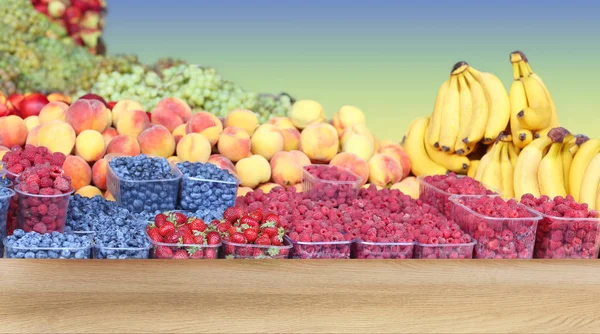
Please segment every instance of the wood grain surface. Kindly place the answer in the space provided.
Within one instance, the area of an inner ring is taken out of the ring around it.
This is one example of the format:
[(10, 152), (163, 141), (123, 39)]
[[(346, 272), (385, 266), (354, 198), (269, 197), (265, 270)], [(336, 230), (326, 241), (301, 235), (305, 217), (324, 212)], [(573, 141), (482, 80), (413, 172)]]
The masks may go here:
[(292, 332), (316, 333), (327, 332), (361, 333), (408, 332), (494, 332), (576, 332), (585, 333), (600, 332), (600, 261), (542, 261), (471, 260), (467, 261), (431, 260), (378, 261), (342, 260), (201, 260), (197, 261), (151, 260), (108, 261), (104, 260), (13, 260), (1, 259), (0, 264), (0, 332), (43, 333), (51, 332), (90, 333), (138, 332), (151, 333), (182, 332), (230, 332), (234, 333), (265, 332), (275, 333)]

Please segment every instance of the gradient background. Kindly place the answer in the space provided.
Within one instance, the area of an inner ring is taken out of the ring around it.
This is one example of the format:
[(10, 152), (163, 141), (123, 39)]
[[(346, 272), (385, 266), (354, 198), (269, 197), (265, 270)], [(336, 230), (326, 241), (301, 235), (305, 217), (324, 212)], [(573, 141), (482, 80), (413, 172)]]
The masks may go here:
[(413, 118), (431, 113), (438, 87), (449, 75), (450, 69), (455, 62), (465, 60), (479, 70), (496, 73), (509, 89), (512, 76), (509, 53), (518, 49), (526, 53), (534, 71), (542, 77), (554, 97), (562, 124), (576, 133), (583, 132), (593, 137), (600, 117), (600, 64), (600, 21), (598, 17), (600, 5), (591, 1), (409, 1), (328, 1), (314, 1), (152, 0), (108, 0), (109, 13), (105, 35), (109, 53), (137, 53), (144, 62), (167, 56), (182, 58), (190, 62), (215, 67), (224, 77), (251, 91), (276, 93), (285, 91), (300, 99), (313, 99), (322, 103), (329, 117), (345, 104), (357, 105), (367, 114), (369, 125), (379, 138), (400, 140), (409, 123)]

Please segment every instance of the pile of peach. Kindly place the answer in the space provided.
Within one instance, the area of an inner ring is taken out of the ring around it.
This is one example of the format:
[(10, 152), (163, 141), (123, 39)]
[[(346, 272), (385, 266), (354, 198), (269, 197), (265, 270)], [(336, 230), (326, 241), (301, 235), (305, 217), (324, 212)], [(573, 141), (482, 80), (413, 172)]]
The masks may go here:
[[(85, 196), (101, 195), (106, 188), (106, 153), (134, 156), (140, 153), (168, 158), (172, 162), (209, 162), (230, 171), (239, 178), (241, 187), (237, 193), (243, 194), (257, 187), (267, 192), (277, 186), (302, 188), (302, 168), (312, 163), (328, 164), (348, 169), (360, 177), (362, 185), (371, 184), (381, 187), (400, 189), (411, 196), (419, 187), (413, 178), (406, 178), (410, 171), (410, 161), (400, 145), (390, 141), (380, 141), (367, 129), (365, 116), (361, 110), (352, 106), (343, 106), (334, 116), (331, 122), (326, 122), (322, 106), (316, 101), (306, 100), (295, 102), (287, 117), (272, 118), (267, 124), (259, 124), (257, 117), (251, 110), (233, 109), (223, 120), (207, 112), (193, 112), (187, 103), (177, 98), (164, 98), (151, 113), (143, 110), (141, 103), (130, 100), (108, 103), (98, 96), (90, 94), (72, 103), (56, 94), (51, 98), (36, 93), (27, 96), (3, 98), (11, 107), (0, 119), (0, 155), (14, 145), (29, 144), (46, 147), (51, 151), (69, 155), (63, 167), (72, 180), (76, 191)], [(112, 194), (104, 192), (106, 198), (112, 199)], [(28, 99), (37, 102), (29, 107)]]

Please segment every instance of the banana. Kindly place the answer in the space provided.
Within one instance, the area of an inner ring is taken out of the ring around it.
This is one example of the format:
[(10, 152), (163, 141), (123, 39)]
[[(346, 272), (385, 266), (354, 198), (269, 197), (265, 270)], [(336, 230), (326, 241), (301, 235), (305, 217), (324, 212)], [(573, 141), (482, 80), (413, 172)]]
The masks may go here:
[(514, 188), (513, 183), (514, 171), (509, 154), (509, 147), (512, 146), (512, 142), (508, 143), (504, 143), (503, 150), (501, 153), (500, 162), (501, 160), (501, 170), (502, 186), (501, 191), (502, 197), (506, 199), (510, 199), (514, 197)]
[(575, 201), (579, 201), (579, 197), (580, 191), (586, 170), (587, 167), (595, 156), (600, 152), (600, 139), (590, 139), (579, 146), (579, 148), (573, 158), (569, 174), (569, 193), (573, 196)]
[(595, 208), (597, 211), (600, 207), (600, 185), (599, 187), (596, 194), (596, 204)]
[(459, 130), (455, 146), (455, 152), (459, 155), (465, 155), (469, 153), (472, 148), (467, 145), (462, 139), (468, 136), (470, 121), (473, 110), (472, 97), (470, 89), (466, 81), (463, 73), (458, 75), (459, 91), (459, 113), (460, 121)]
[(514, 175), (513, 182), (515, 199), (520, 200), (523, 195), (529, 193), (538, 198), (541, 194), (537, 176), (538, 172), (538, 168), (543, 157), (545, 149), (552, 143), (551, 139), (546, 136), (534, 140), (528, 145), (522, 149), (518, 157), (514, 170)]
[[(523, 84), (519, 77), (516, 77), (512, 83), (509, 96), (511, 108), (510, 125), (514, 145), (519, 148), (523, 148), (529, 144), (533, 139), (533, 133), (529, 130), (523, 128), (520, 124), (518, 120), (517, 114), (527, 106), (527, 101)], [(518, 63), (513, 63), (513, 74), (519, 75)]]
[(493, 143), (500, 133), (505, 130), (509, 122), (510, 116), (510, 102), (507, 90), (498, 77), (490, 73), (484, 72), (480, 72), (472, 67), (469, 67), (468, 70), (471, 74), (482, 86), (486, 93), (489, 110), (489, 115), (484, 133), (483, 142), (487, 144)]
[(453, 153), (458, 134), (460, 118), (459, 111), (459, 100), (458, 79), (456, 75), (451, 75), (449, 90), (444, 101), (441, 116), (441, 120), (443, 123), (440, 130), (439, 145), (444, 152), (449, 153)]
[(467, 175), (472, 178), (475, 178), (476, 173), (479, 165), (480, 164), (480, 160), (472, 160), (470, 163), (469, 168), (467, 172)]
[(578, 202), (583, 203), (587, 203), (590, 209), (597, 209), (596, 205), (598, 188), (600, 184), (600, 154), (596, 154), (588, 165), (584, 174), (583, 181), (581, 185)]
[(545, 136), (553, 128), (560, 126), (558, 115), (555, 104), (546, 86), (542, 80), (537, 74), (533, 72), (527, 60), (526, 59), (525, 65), (529, 74), (531, 78), (537, 81), (544, 91), (550, 104), (551, 113), (550, 116), (550, 124), (545, 128), (537, 132), (535, 136)]
[(437, 150), (431, 146), (425, 141), (424, 144), (429, 158), (439, 165), (453, 172), (460, 174), (465, 174), (469, 168), (470, 162), (468, 158), (464, 156), (460, 156), (456, 154), (449, 154), (442, 151)]
[(502, 181), (501, 164), (500, 157), (506, 143), (501, 141), (497, 141), (494, 145), (494, 147), (490, 153), (490, 159), (487, 165), (483, 171), (481, 178), (481, 183), (490, 189), (496, 191), (502, 190), (503, 185)]
[(532, 131), (545, 129), (550, 124), (551, 118), (551, 108), (539, 108), (527, 107), (517, 113), (517, 118), (520, 125), (524, 128)]
[(488, 120), (489, 116), (489, 109), (487, 97), (482, 85), (467, 71), (465, 74), (465, 79), (471, 91), (472, 97), (473, 112), (468, 126), (469, 130), (467, 137), (461, 139), (466, 143), (473, 143), (478, 142), (483, 138)]
[(537, 176), (541, 194), (549, 196), (551, 199), (557, 196), (566, 197), (566, 191), (564, 181), (561, 151), (563, 143), (552, 143), (548, 152), (543, 158), (539, 164)]
[(441, 127), (442, 118), (442, 109), (448, 90), (450, 83), (450, 79), (448, 79), (439, 88), (433, 112), (431, 116), (431, 120), (427, 130), (427, 140), (428, 144), (436, 148), (439, 148), (439, 139)]
[(569, 192), (570, 186), (569, 187), (570, 175), (570, 171), (573, 158), (573, 154), (571, 152), (570, 147), (572, 141), (568, 143), (564, 143), (561, 149), (560, 154), (562, 163), (564, 188), (565, 188), (566, 192)]
[(406, 135), (404, 142), (404, 148), (411, 162), (412, 173), (418, 176), (425, 175), (446, 174), (447, 170), (429, 158), (425, 146), (425, 134), (429, 124), (429, 118), (425, 118), (421, 117), (413, 120)]
[[(491, 159), (491, 155), (490, 153), (486, 153), (480, 160), (477, 169), (475, 173), (474, 179), (481, 182), (484, 170), (486, 169)], [(494, 145), (489, 145), (492, 146)]]
[(515, 144), (511, 142), (508, 146), (508, 152), (512, 167), (515, 168), (518, 158), (519, 151), (518, 150), (514, 145)]

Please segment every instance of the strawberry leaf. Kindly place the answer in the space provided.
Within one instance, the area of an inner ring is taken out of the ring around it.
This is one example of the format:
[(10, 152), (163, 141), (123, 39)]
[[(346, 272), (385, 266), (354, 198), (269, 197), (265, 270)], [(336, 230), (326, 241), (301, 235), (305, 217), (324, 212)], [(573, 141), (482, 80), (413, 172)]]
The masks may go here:
[(279, 247), (269, 247), (267, 251), (267, 252), (271, 257), (279, 255), (280, 251)]

